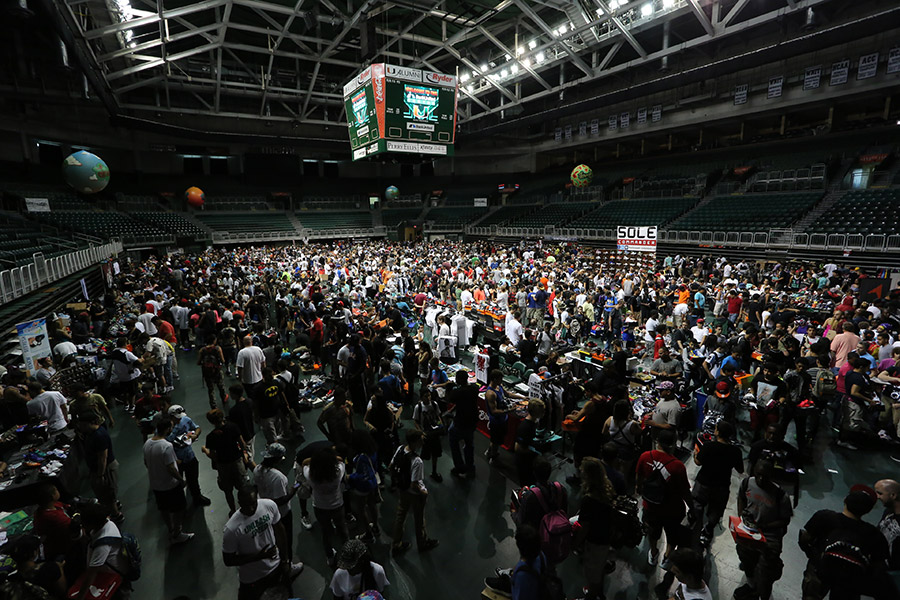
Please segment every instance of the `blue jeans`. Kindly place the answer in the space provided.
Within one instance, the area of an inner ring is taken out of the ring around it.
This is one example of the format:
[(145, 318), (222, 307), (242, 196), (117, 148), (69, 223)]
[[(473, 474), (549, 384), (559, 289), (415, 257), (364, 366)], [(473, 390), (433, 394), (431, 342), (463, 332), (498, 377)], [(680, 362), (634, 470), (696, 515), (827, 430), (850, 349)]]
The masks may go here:
[[(448, 430), (449, 443), (454, 466), (457, 471), (470, 471), (474, 469), (474, 428), (468, 429), (464, 429), (458, 428), (454, 422)], [(465, 454), (464, 460), (460, 448), (460, 443), (462, 440), (465, 444), (464, 450)]]

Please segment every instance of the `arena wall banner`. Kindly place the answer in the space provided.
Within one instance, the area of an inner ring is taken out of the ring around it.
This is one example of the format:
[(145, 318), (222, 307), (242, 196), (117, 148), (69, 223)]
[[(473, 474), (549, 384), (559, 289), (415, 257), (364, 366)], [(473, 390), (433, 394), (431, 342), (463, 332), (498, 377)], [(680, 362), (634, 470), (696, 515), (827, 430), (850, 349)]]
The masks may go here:
[(25, 207), (27, 212), (50, 212), (51, 210), (48, 198), (25, 198)]
[(33, 375), (39, 367), (38, 360), (51, 356), (51, 347), (46, 325), (46, 319), (42, 318), (17, 324), (16, 329), (22, 352), (22, 357), (29, 375)]
[(618, 250), (634, 251), (641, 252), (656, 252), (657, 248), (657, 226), (647, 226), (643, 227), (635, 226), (617, 226), (617, 246)]

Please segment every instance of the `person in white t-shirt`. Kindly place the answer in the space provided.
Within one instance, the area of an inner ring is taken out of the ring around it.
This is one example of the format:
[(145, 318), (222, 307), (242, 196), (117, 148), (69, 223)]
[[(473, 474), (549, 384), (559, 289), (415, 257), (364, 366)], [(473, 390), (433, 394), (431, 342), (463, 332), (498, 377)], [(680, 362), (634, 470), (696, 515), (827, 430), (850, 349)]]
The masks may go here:
[[(102, 572), (115, 573), (125, 573), (128, 569), (127, 559), (122, 552), (122, 536), (120, 531), (114, 523), (108, 519), (106, 508), (99, 504), (86, 504), (80, 510), (82, 525), (89, 538), (87, 570), (86, 569), (79, 593), (75, 598), (79, 600), (90, 597), (88, 593), (97, 575)], [(122, 578), (122, 589), (130, 591), (130, 583), (126, 578)]]
[(28, 383), (28, 392), (32, 399), (27, 402), (26, 407), (29, 415), (36, 416), (40, 419), (48, 421), (48, 427), (51, 433), (65, 429), (68, 423), (68, 415), (67, 400), (61, 393), (54, 391), (44, 391), (42, 384), (35, 380)]
[(518, 346), (518, 344), (521, 340), (524, 334), (524, 331), (521, 323), (519, 320), (519, 313), (517, 311), (513, 313), (513, 317), (507, 323), (505, 332), (507, 337), (513, 346)]
[[(665, 574), (662, 581), (656, 588), (658, 597), (666, 597), (672, 600), (713, 600), (713, 596), (709, 588), (703, 579), (704, 562), (702, 556), (691, 548), (678, 548), (670, 553), (668, 559), (670, 563), (669, 572)], [(677, 584), (671, 593), (667, 592), (677, 578)]]
[(357, 539), (347, 540), (338, 555), (337, 568), (329, 585), (336, 600), (352, 600), (356, 598), (363, 592), (373, 590), (383, 593), (390, 584), (381, 565), (371, 560), (368, 549), (362, 541)]
[(286, 558), (288, 545), (292, 543), (286, 536), (278, 507), (274, 501), (260, 498), (255, 486), (246, 486), (238, 492), (239, 509), (230, 517), (224, 527), (222, 545), (223, 563), (230, 567), (238, 567), (239, 585), (238, 598), (257, 600), (268, 589), (283, 582), (286, 576), (292, 579), (303, 571), (303, 563), (292, 564)]
[[(282, 444), (272, 443), (265, 450), (262, 463), (256, 466), (253, 471), (254, 482), (258, 491), (259, 497), (274, 501), (278, 508), (287, 539), (292, 541), (293, 535), (291, 506), (290, 502), (299, 487), (290, 486), (287, 477), (275, 466), (284, 459), (286, 449)], [(287, 551), (287, 557), (290, 561), (293, 557), (292, 544), (288, 544)]]
[(165, 414), (159, 414), (155, 420), (155, 434), (145, 442), (143, 449), (144, 462), (148, 472), (148, 481), (169, 532), (171, 544), (181, 544), (193, 538), (195, 534), (183, 532), (182, 527), (186, 502), (184, 490), (185, 480), (179, 468), (173, 445), (166, 438), (171, 433), (173, 426), (172, 420)]
[(236, 360), (236, 366), (238, 373), (238, 377), (243, 384), (248, 397), (252, 397), (254, 389), (262, 380), (262, 370), (266, 365), (265, 356), (261, 348), (252, 345), (252, 340), (251, 336), (245, 336), (242, 341), (244, 347), (238, 352)]

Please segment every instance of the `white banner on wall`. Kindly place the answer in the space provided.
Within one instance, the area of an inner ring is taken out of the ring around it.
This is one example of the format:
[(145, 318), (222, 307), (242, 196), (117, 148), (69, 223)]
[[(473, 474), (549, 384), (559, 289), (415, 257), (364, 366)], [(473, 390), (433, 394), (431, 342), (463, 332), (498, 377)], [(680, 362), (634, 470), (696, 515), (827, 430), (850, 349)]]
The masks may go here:
[(746, 103), (748, 98), (749, 84), (740, 84), (735, 86), (734, 93), (734, 105), (741, 105)]
[(647, 119), (647, 108), (643, 107), (638, 109), (637, 114), (637, 123), (642, 124), (646, 123)]
[(900, 47), (892, 48), (890, 51), (887, 64), (887, 73), (890, 74), (900, 72)]
[(770, 78), (768, 85), (767, 94), (767, 99), (772, 99), (782, 97), (784, 77), (782, 76), (776, 76)]
[(848, 58), (834, 63), (832, 65), (830, 79), (830, 85), (832, 86), (841, 85), (847, 83), (848, 79), (850, 62)]
[(617, 249), (629, 251), (650, 252), (656, 252), (657, 246), (657, 226), (617, 226)]
[(806, 68), (803, 81), (803, 90), (806, 91), (819, 88), (821, 80), (822, 68), (821, 66), (815, 66)]
[(870, 54), (864, 55), (859, 58), (858, 67), (857, 79), (860, 80), (876, 77), (877, 72), (879, 53), (875, 52)]
[(27, 212), (50, 212), (49, 198), (25, 198), (25, 207)]

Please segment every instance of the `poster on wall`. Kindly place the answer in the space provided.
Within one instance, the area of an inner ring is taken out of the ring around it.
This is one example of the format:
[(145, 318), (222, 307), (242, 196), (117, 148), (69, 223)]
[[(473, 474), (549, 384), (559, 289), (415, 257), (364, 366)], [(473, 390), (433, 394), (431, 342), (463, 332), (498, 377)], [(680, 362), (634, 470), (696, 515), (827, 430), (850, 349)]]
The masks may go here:
[(583, 121), (579, 123), (579, 130), (578, 135), (581, 137), (585, 137), (587, 134), (587, 121)]
[(567, 142), (572, 140), (572, 126), (570, 125), (566, 125), (565, 128), (565, 139)]
[(819, 88), (821, 79), (822, 70), (822, 66), (817, 66), (813, 67), (807, 67), (804, 74), (803, 83), (803, 90), (806, 91)]
[(646, 107), (638, 108), (637, 115), (637, 123), (642, 124), (646, 123), (647, 119), (647, 111)]
[(620, 124), (621, 128), (625, 129), (630, 127), (630, 112), (623, 112), (620, 116)]
[(46, 325), (46, 319), (42, 318), (17, 324), (16, 330), (22, 352), (22, 358), (29, 375), (33, 375), (39, 367), (37, 362), (43, 358), (51, 356), (51, 347)]
[(767, 92), (767, 99), (772, 99), (781, 97), (783, 92), (783, 88), (784, 76), (776, 76), (770, 78), (768, 85)]
[(608, 117), (608, 127), (609, 131), (613, 131), (617, 130), (618, 124), (618, 119), (617, 115), (612, 115)]
[(558, 127), (556, 129), (555, 127), (554, 137), (554, 141), (556, 142), (560, 142), (562, 138), (562, 129)]
[(870, 54), (864, 55), (859, 58), (858, 66), (857, 79), (862, 80), (872, 78), (876, 76), (877, 72), (879, 53), (875, 52)]
[(27, 212), (50, 212), (51, 210), (48, 198), (25, 198), (25, 207)]
[(597, 118), (591, 120), (590, 125), (590, 131), (592, 136), (599, 135), (599, 119), (595, 119)]
[(661, 115), (662, 109), (661, 105), (656, 105), (652, 107), (651, 122), (655, 123), (661, 121)]
[(735, 86), (734, 93), (734, 105), (742, 105), (747, 103), (748, 96), (749, 86), (748, 84), (740, 84)]
[(891, 49), (889, 55), (887, 65), (887, 73), (891, 74), (900, 72), (900, 47), (896, 47)]
[(657, 226), (617, 226), (617, 249), (621, 250), (643, 252), (656, 252), (657, 248)]
[(833, 63), (830, 78), (830, 85), (833, 86), (846, 84), (848, 80), (850, 60), (845, 58), (844, 60)]

